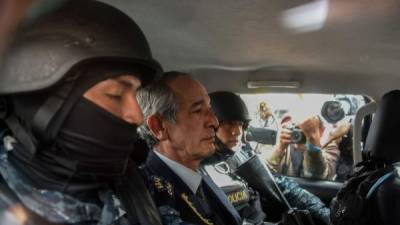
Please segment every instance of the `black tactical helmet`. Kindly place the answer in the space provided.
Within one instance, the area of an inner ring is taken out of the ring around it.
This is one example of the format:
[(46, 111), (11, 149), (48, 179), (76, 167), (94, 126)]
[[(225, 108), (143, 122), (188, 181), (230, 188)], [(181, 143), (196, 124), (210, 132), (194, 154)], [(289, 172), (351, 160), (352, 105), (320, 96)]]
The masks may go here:
[(0, 79), (0, 94), (9, 94), (23, 92), (27, 92), (44, 89), (53, 85), (61, 80), (71, 69), (86, 63), (109, 61), (131, 64), (142, 67), (147, 73), (141, 77), (142, 83), (151, 80), (156, 74), (161, 73), (161, 67), (153, 58), (147, 41), (142, 31), (129, 17), (119, 10), (104, 3), (88, 0), (70, 1), (58, 11), (39, 20), (31, 26), (21, 31), (12, 45), (3, 62)]
[(237, 95), (231, 92), (221, 91), (217, 91), (219, 92), (214, 92), (209, 94), (211, 101), (211, 105), (213, 110), (217, 117), (220, 122), (229, 121), (244, 121), (244, 127), (246, 128), (250, 119), (247, 107), (241, 98)]
[(56, 11), (38, 20), (30, 26), (20, 31), (4, 59), (0, 69), (0, 95), (7, 95), (13, 112), (0, 115), (20, 141), (28, 148), (33, 156), (38, 143), (51, 143), (69, 112), (82, 94), (92, 85), (110, 77), (125, 74), (131, 74), (138, 75), (143, 85), (149, 82), (162, 72), (161, 66), (153, 58), (147, 41), (143, 33), (133, 20), (119, 10), (107, 4), (90, 0), (72, 0)]

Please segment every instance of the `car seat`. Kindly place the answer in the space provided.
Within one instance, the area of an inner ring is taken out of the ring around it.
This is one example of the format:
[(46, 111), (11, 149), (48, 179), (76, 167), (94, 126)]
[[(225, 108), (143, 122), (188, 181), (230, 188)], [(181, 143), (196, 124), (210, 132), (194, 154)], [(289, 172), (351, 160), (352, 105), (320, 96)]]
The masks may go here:
[(398, 173), (400, 172), (400, 154), (399, 143), (400, 115), (400, 90), (394, 90), (387, 93), (383, 96), (379, 105), (378, 110), (373, 119), (367, 138), (363, 154), (364, 160), (371, 160), (381, 162), (394, 168), (393, 172), (381, 177), (372, 187), (368, 193), (368, 194), (377, 210), (377, 216), (382, 224), (389, 225), (400, 223), (400, 193), (400, 178)]

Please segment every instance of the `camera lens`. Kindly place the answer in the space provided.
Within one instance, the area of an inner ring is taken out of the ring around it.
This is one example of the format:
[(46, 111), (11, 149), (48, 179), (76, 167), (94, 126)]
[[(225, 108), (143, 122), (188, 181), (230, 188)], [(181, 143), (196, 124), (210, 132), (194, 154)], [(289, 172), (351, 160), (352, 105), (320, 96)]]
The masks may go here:
[(345, 117), (345, 113), (341, 103), (338, 101), (326, 101), (322, 107), (321, 112), (322, 117), (329, 123), (333, 124), (336, 123), (341, 120)]
[(306, 139), (305, 136), (301, 130), (296, 128), (294, 128), (292, 129), (291, 138), (291, 142), (294, 143), (305, 143)]

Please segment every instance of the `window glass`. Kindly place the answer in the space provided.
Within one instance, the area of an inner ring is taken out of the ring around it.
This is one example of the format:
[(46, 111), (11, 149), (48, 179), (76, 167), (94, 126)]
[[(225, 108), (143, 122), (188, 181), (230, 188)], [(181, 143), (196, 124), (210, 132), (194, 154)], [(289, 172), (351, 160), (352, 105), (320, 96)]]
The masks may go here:
[(251, 119), (246, 135), (249, 144), (266, 162), (275, 172), (290, 176), (329, 180), (343, 181), (352, 171), (353, 162), (352, 151), (352, 130), (351, 123), (358, 108), (365, 104), (363, 96), (349, 95), (317, 94), (299, 94), (271, 93), (269, 94), (242, 94), (241, 96), (248, 108)]

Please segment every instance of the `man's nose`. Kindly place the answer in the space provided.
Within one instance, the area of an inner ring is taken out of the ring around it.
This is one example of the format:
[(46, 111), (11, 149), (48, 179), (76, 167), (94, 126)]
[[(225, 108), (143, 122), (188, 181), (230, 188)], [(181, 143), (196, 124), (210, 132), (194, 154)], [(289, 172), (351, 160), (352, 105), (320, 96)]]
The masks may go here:
[(216, 116), (213, 111), (210, 110), (208, 114), (208, 124), (206, 124), (210, 127), (214, 127), (212, 128), (217, 129), (219, 125), (219, 122)]
[(136, 96), (135, 94), (130, 93), (125, 96), (123, 100), (122, 108), (121, 113), (122, 111), (122, 116), (121, 114), (122, 119), (129, 123), (139, 125), (143, 124), (144, 118), (143, 114), (139, 105), (137, 101)]
[(232, 128), (232, 135), (237, 136), (239, 136), (241, 133), (239, 125), (234, 125)]

